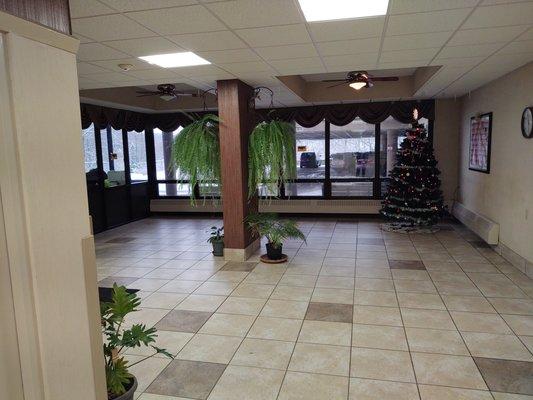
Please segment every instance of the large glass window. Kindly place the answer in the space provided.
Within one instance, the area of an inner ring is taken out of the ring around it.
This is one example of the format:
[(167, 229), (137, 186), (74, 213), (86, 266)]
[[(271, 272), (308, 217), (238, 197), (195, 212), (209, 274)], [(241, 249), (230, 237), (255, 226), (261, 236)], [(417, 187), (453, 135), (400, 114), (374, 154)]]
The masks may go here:
[(296, 123), (295, 125), (296, 135), (296, 152), (297, 174), (297, 179), (325, 179), (325, 121), (323, 121), (316, 126), (309, 128), (303, 127)]
[(148, 174), (146, 154), (145, 132), (128, 131), (128, 144), (131, 182), (148, 181)]
[(174, 138), (176, 137), (183, 128), (179, 126), (177, 130), (170, 132), (163, 132), (159, 129), (154, 129), (154, 140), (156, 168), (156, 176), (158, 180), (173, 180), (177, 179), (177, 174), (172, 165), (172, 146)]
[(107, 129), (100, 130), (102, 147), (103, 167), (104, 171), (107, 175), (106, 181), (106, 186), (109, 187), (123, 185), (126, 183), (125, 175), (124, 154), (122, 131), (108, 127)]
[(92, 170), (97, 169), (97, 153), (95, 137), (94, 125), (92, 124), (87, 128), (82, 130), (82, 135), (84, 151), (84, 160), (85, 172), (88, 172)]

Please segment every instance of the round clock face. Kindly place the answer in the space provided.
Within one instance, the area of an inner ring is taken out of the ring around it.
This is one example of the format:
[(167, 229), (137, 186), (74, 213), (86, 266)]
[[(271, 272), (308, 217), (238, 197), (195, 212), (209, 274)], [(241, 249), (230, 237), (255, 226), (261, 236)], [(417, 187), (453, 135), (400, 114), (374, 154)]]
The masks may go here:
[(521, 128), (522, 126), (522, 133), (525, 138), (533, 138), (533, 111), (532, 113), (533, 108), (531, 107), (525, 109), (522, 115)]

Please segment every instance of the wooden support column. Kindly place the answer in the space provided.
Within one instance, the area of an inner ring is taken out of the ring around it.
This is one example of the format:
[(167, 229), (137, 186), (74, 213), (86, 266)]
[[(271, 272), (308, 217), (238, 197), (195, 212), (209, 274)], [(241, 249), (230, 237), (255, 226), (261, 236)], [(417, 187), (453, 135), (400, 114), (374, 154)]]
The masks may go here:
[(248, 139), (254, 124), (253, 110), (248, 107), (254, 89), (239, 80), (223, 80), (217, 82), (218, 96), (218, 106), (220, 121), (221, 168), (224, 230), (225, 254), (225, 260), (244, 261), (258, 248), (258, 241), (253, 239), (249, 231), (245, 226), (243, 220), (250, 213), (257, 211), (257, 197), (248, 201)]

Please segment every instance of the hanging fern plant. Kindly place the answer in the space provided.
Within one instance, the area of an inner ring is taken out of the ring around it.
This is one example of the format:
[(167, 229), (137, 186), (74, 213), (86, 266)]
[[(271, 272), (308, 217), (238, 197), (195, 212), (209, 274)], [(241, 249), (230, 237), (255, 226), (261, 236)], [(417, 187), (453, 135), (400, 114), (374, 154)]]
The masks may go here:
[(201, 118), (193, 122), (184, 128), (175, 138), (172, 147), (172, 158), (173, 166), (179, 173), (178, 182), (188, 181), (191, 189), (190, 192), (191, 203), (194, 203), (194, 188), (198, 185), (204, 185), (211, 186), (220, 185), (220, 154), (219, 131), (219, 120), (218, 116), (211, 114), (206, 114)]
[(295, 129), (293, 125), (286, 122), (276, 120), (272, 120), (268, 122), (262, 122), (257, 125), (252, 132), (249, 140), (248, 157), (249, 170), (248, 187), (248, 193), (250, 198), (256, 193), (258, 185), (263, 185), (266, 189), (265, 193), (276, 193), (279, 188), (282, 184), (294, 179), (296, 170), (295, 141)]

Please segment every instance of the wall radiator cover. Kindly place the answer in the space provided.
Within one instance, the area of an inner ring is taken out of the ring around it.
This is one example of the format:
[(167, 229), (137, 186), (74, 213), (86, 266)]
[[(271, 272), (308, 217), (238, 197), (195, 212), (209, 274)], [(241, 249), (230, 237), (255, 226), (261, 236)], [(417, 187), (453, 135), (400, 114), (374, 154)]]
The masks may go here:
[(499, 224), (482, 215), (470, 210), (457, 201), (452, 208), (452, 213), (455, 217), (479, 236), (486, 242), (491, 245), (496, 245), (499, 241)]
[[(291, 213), (342, 214), (378, 214), (381, 204), (380, 200), (375, 200), (371, 199), (367, 200), (355, 199), (338, 200), (302, 199), (296, 200), (276, 199), (266, 200), (260, 200), (259, 209), (262, 212)], [(222, 212), (222, 207), (221, 202), (217, 200), (198, 200), (195, 206), (191, 206), (189, 199), (153, 199), (150, 206), (151, 212)]]

